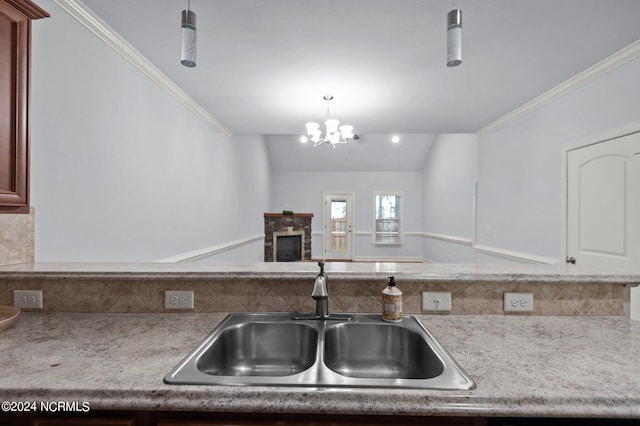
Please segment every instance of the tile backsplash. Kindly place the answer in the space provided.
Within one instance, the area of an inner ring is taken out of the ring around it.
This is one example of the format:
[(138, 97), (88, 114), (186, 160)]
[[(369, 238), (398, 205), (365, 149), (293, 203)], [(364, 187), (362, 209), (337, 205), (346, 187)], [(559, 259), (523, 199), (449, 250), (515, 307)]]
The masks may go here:
[(31, 206), (29, 214), (0, 214), (0, 265), (29, 262), (34, 262), (34, 208)]
[[(44, 312), (170, 312), (164, 309), (164, 291), (169, 290), (190, 290), (194, 292), (195, 307), (191, 312), (315, 312), (315, 303), (310, 296), (314, 280), (243, 278), (239, 277), (220, 279), (207, 278), (133, 279), (91, 279), (69, 276), (65, 278), (0, 280), (0, 305), (12, 305), (12, 290), (43, 290)], [(482, 315), (503, 315), (503, 293), (508, 292), (532, 292), (534, 299), (533, 311), (525, 315), (623, 315), (623, 285), (608, 283), (518, 282), (430, 281), (398, 281), (398, 286), (404, 292), (403, 309), (404, 313), (422, 313), (421, 298), (423, 291), (450, 291), (452, 298), (451, 314)], [(362, 280), (334, 279), (329, 282), (330, 312), (377, 313), (381, 311), (381, 293), (385, 282)]]

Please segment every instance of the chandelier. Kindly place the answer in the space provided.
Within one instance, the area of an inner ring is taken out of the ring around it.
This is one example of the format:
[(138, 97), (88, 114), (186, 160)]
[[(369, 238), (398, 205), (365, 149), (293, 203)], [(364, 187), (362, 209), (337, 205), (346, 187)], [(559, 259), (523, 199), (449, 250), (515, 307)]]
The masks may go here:
[(322, 98), (327, 101), (327, 119), (325, 122), (326, 130), (323, 138), (319, 123), (313, 122), (306, 123), (307, 136), (302, 138), (303, 143), (310, 140), (314, 143), (314, 147), (326, 143), (334, 148), (339, 144), (345, 144), (351, 139), (356, 140), (360, 138), (353, 133), (353, 125), (345, 125), (339, 126), (339, 120), (330, 118), (330, 102), (334, 97), (330, 95), (326, 95)]

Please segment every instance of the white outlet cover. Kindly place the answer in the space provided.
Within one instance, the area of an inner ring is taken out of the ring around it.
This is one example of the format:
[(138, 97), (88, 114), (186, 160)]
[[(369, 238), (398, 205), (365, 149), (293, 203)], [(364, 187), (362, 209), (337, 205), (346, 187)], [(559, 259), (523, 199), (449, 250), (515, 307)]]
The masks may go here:
[(533, 299), (533, 293), (528, 293), (504, 292), (504, 312), (532, 312), (534, 300)]
[(193, 290), (185, 291), (165, 290), (165, 301), (164, 305), (165, 309), (194, 310), (194, 294)]
[(43, 309), (43, 297), (42, 290), (13, 290), (13, 306), (17, 308), (24, 309)]
[(426, 291), (422, 293), (422, 311), (429, 312), (451, 312), (451, 292), (436, 292)]

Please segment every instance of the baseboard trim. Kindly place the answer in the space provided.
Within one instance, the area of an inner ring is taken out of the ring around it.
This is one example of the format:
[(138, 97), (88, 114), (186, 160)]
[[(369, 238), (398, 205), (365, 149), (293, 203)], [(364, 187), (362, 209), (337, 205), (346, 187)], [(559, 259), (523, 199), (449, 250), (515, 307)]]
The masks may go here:
[(188, 252), (158, 260), (155, 262), (176, 263), (189, 263), (198, 261), (225, 251), (229, 250), (261, 240), (265, 238), (264, 234), (254, 236), (250, 237), (212, 246), (205, 248)]

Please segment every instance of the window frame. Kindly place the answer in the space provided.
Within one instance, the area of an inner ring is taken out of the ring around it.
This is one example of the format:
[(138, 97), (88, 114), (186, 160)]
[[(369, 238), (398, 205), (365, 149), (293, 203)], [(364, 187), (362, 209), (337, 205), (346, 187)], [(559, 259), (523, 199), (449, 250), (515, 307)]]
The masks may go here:
[[(382, 190), (380, 191), (374, 191), (373, 196), (373, 231), (372, 244), (376, 246), (395, 246), (404, 244), (404, 195), (403, 191), (391, 190)], [(393, 219), (386, 219), (384, 218), (378, 219), (377, 215), (378, 209), (378, 196), (393, 196), (397, 197), (397, 203), (396, 207), (398, 211), (397, 216), (397, 236), (395, 240), (389, 241), (379, 241), (378, 239), (379, 233), (377, 224), (379, 220), (395, 220)]]

